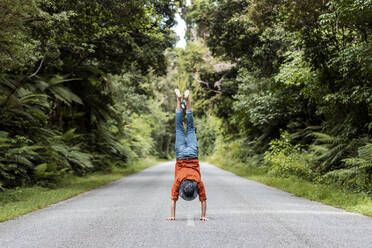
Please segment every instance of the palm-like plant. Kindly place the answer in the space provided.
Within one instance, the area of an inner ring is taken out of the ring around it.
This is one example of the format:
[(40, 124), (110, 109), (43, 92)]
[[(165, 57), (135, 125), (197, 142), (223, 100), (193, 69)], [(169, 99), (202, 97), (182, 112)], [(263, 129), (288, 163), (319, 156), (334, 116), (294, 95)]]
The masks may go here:
[[(21, 185), (32, 182), (35, 170), (41, 175), (44, 168), (50, 168), (51, 163), (58, 166), (53, 170), (58, 171), (66, 168), (71, 169), (82, 167), (92, 167), (89, 155), (81, 151), (77, 145), (70, 146), (70, 140), (65, 140), (63, 135), (59, 132), (50, 128), (48, 124), (53, 102), (57, 101), (61, 101), (66, 104), (79, 103), (83, 103), (78, 97), (62, 83), (72, 80), (59, 76), (52, 77), (49, 81), (39, 78), (34, 82), (30, 80), (20, 81), (20, 79), (7, 77), (7, 75), (0, 76), (0, 92), (2, 93), (0, 99), (0, 130), (2, 130), (0, 136), (0, 180), (2, 185), (9, 187), (17, 185)], [(38, 166), (43, 163), (47, 166)]]
[(372, 143), (367, 143), (367, 144), (358, 148), (358, 153), (356, 156), (347, 158), (342, 160), (344, 166), (340, 169), (333, 170), (327, 173), (320, 178), (319, 178), (321, 182), (328, 182), (341, 184), (343, 186), (355, 190), (362, 190), (367, 192), (371, 192), (372, 184)]
[(353, 145), (353, 143), (348, 142), (341, 136), (335, 137), (324, 133), (316, 132), (311, 133), (315, 136), (315, 142), (310, 146), (310, 150), (312, 151), (315, 164), (313, 165), (314, 169), (323, 172), (338, 168), (341, 162), (341, 158), (345, 158), (345, 155), (350, 149)]

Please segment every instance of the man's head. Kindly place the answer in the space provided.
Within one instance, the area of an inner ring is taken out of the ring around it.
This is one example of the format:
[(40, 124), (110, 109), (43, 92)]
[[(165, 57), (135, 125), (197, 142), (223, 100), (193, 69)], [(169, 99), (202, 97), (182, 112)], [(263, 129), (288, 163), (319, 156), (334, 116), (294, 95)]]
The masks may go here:
[(189, 180), (183, 180), (180, 186), (179, 192), (180, 198), (181, 196), (184, 200), (189, 201), (193, 200), (197, 197), (198, 193), (197, 193), (198, 191), (197, 182)]

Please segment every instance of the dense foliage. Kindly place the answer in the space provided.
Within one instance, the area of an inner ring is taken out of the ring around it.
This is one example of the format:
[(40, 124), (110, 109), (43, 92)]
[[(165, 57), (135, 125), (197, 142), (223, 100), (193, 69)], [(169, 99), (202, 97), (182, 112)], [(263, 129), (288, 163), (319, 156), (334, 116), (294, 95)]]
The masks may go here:
[[(252, 166), (266, 165), (268, 172), (283, 176), (294, 175), (318, 182), (330, 183), (335, 182), (352, 189), (370, 191), (372, 186), (371, 148), (372, 112), (372, 37), (372, 1), (328, 0), (324, 1), (306, 0), (194, 0), (185, 13), (188, 26), (188, 40), (198, 40), (201, 45), (205, 44), (211, 52), (201, 56), (203, 62), (196, 63), (190, 72), (199, 79), (192, 84), (199, 92), (196, 112), (210, 121), (205, 121), (201, 127), (207, 123), (212, 123), (201, 137), (201, 142), (209, 147), (204, 149), (210, 154), (225, 153), (241, 161), (247, 161)], [(205, 69), (211, 62), (211, 58), (232, 64), (224, 70)], [(212, 118), (218, 118), (220, 124), (216, 125)], [(214, 132), (210, 131), (213, 126)]]
[(156, 88), (153, 83), (158, 77), (166, 72), (167, 65), (164, 51), (175, 43), (175, 36), (171, 28), (175, 23), (175, 14), (182, 1), (160, 0), (145, 0), (127, 1), (109, 0), (105, 1), (45, 0), (0, 0), (0, 188), (37, 183), (45, 185), (55, 182), (66, 173), (72, 172), (81, 175), (93, 170), (109, 170), (113, 165), (124, 166), (128, 160), (147, 156), (151, 154), (166, 157), (167, 153), (162, 151), (163, 142), (157, 138), (165, 130), (161, 127), (169, 121), (161, 106), (161, 102), (155, 99)]
[[(372, 0), (193, 0), (187, 8), (182, 0), (93, 1), (55, 0), (0, 0), (0, 189), (37, 183), (43, 185), (52, 184), (67, 173), (82, 175), (95, 170), (110, 171), (111, 166), (125, 166), (127, 161), (151, 155), (166, 158), (172, 155), (174, 146), (174, 88), (190, 88), (201, 156), (215, 156), (232, 161), (243, 162), (253, 168), (278, 176), (295, 176), (317, 183), (336, 183), (346, 188), (370, 192), (372, 187), (372, 88), (371, 84), (372, 72)], [(187, 23), (187, 45), (185, 49), (171, 48), (177, 39), (171, 29), (175, 22), (175, 14), (180, 8)]]

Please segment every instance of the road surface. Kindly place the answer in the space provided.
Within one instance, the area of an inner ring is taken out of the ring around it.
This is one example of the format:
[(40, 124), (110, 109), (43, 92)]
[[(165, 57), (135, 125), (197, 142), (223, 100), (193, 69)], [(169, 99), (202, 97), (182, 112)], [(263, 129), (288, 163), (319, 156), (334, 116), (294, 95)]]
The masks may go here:
[(282, 247), (289, 248), (310, 247), (319, 248), (324, 247), (351, 248), (358, 247), (365, 248), (372, 247), (372, 218), (343, 211), (320, 203), (297, 197), (287, 193), (234, 175), (206, 163), (201, 163), (202, 178), (205, 184), (208, 199), (207, 215), (209, 222), (200, 222), (200, 204), (198, 200), (187, 202), (180, 199), (177, 203), (177, 220), (173, 222), (166, 220), (170, 213), (170, 194), (174, 173), (174, 161), (158, 165), (78, 196), (43, 209), (0, 224), (0, 248), (53, 248), (118, 247), (122, 248), (135, 247), (255, 247)]

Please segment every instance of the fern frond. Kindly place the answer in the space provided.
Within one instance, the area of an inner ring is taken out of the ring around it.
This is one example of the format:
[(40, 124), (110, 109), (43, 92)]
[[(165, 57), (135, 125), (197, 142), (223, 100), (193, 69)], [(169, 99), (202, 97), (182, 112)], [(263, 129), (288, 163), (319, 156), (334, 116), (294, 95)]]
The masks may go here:
[(73, 128), (67, 131), (63, 134), (63, 139), (68, 142), (69, 141), (71, 141), (77, 138), (82, 137), (80, 136), (82, 135), (78, 134), (75, 133), (76, 129), (77, 128)]
[(83, 101), (75, 94), (69, 89), (63, 86), (54, 86), (56, 87), (49, 88), (49, 90), (53, 95), (55, 98), (60, 100), (68, 105), (69, 105), (74, 102), (81, 104), (83, 104)]
[(328, 153), (329, 149), (326, 147), (322, 145), (312, 145), (311, 144), (310, 149), (313, 151), (317, 154), (321, 154)]
[(316, 137), (316, 141), (320, 142), (321, 143), (332, 144), (336, 144), (340, 142), (341, 140), (340, 138), (329, 135), (324, 133), (318, 132), (313, 132), (312, 134)]
[(42, 79), (37, 80), (36, 85), (42, 92), (49, 91), (55, 99), (56, 99), (60, 100), (68, 105), (69, 105), (74, 102), (81, 104), (83, 104), (83, 103), (80, 97), (73, 93), (70, 89), (63, 85), (63, 83), (77, 80), (78, 79), (74, 78), (69, 79), (64, 76), (59, 75), (55, 75), (55, 76), (48, 80)]
[(15, 154), (10, 158), (11, 160), (11, 161), (31, 167), (33, 166), (33, 164), (30, 160), (25, 157), (20, 155)]
[(75, 164), (80, 166), (83, 167), (93, 168), (93, 165), (91, 161), (92, 157), (90, 154), (81, 152), (76, 150), (71, 150), (73, 151), (70, 151), (68, 158), (69, 161), (75, 163)]
[(0, 131), (0, 138), (8, 138), (9, 134), (8, 132), (4, 131)]
[(34, 121), (35, 120), (34, 116), (27, 112), (22, 110), (16, 109), (10, 109), (8, 110), (10, 113), (14, 113), (15, 115), (19, 115), (19, 116), (31, 121)]
[(30, 129), (34, 134), (42, 137), (46, 139), (49, 138), (53, 138), (57, 139), (58, 135), (60, 135), (60, 133), (56, 130), (49, 129), (41, 127), (31, 127)]
[(346, 165), (352, 166), (356, 166), (363, 169), (372, 168), (372, 145), (371, 143), (367, 143), (366, 145), (359, 148), (358, 151), (358, 156), (356, 157), (348, 158), (343, 160), (343, 163), (344, 161)]

